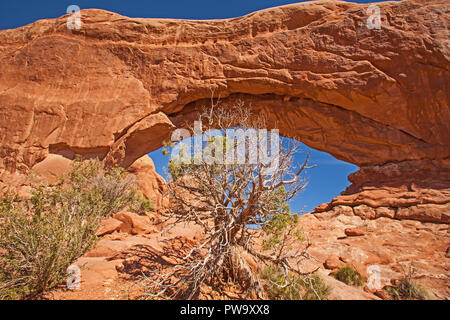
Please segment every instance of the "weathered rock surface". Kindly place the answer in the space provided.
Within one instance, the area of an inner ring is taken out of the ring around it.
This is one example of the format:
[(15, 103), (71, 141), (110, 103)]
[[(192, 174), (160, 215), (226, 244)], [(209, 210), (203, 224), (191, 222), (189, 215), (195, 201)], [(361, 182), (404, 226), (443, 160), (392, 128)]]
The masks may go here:
[(40, 162), (33, 166), (32, 171), (47, 183), (52, 184), (56, 183), (61, 177), (71, 169), (71, 165), (72, 161), (62, 156), (54, 154), (50, 154), (46, 159)]
[(450, 177), (449, 85), (448, 8), (446, 0), (408, 0), (400, 2), (379, 3), (382, 15), (382, 29), (367, 29), (367, 5), (333, 1), (319, 1), (289, 5), (265, 10), (234, 19), (199, 21), (129, 18), (101, 10), (82, 10), (82, 29), (70, 31), (66, 26), (67, 17), (39, 21), (17, 29), (0, 31), (0, 158), (1, 178), (4, 183), (12, 171), (26, 172), (52, 153), (70, 158), (76, 153), (103, 158), (127, 167), (146, 153), (159, 148), (174, 128), (182, 125), (198, 107), (208, 103), (212, 93), (230, 105), (237, 99), (267, 115), (271, 127), (278, 126), (283, 135), (296, 137), (312, 147), (329, 152), (338, 158), (361, 166), (361, 170), (352, 177), (356, 190), (366, 184), (420, 182), (447, 188)]
[[(312, 257), (301, 267), (306, 271), (311, 271), (319, 267), (319, 273), (323, 280), (333, 288), (329, 299), (364, 299), (389, 298), (382, 288), (405, 276), (411, 266), (418, 270), (412, 278), (425, 287), (435, 298), (444, 299), (450, 298), (450, 261), (448, 255), (450, 239), (449, 227), (445, 224), (415, 221), (410, 219), (398, 220), (386, 217), (366, 218), (344, 210), (337, 214), (333, 211), (305, 215), (300, 217), (300, 225), (303, 232), (307, 233), (312, 245), (309, 251)], [(55, 299), (119, 299), (138, 298), (142, 293), (139, 276), (156, 268), (166, 267), (177, 263), (180, 250), (189, 250), (193, 244), (201, 243), (202, 235), (201, 230), (198, 226), (181, 224), (164, 233), (160, 233), (163, 228), (161, 224), (156, 224), (159, 220), (157, 214), (140, 217), (124, 212), (105, 220), (99, 232), (104, 236), (96, 246), (82, 258), (77, 261), (77, 265), (87, 265), (83, 270), (81, 291), (58, 290), (52, 294)], [(378, 287), (369, 289), (367, 283), (360, 287), (351, 287), (332, 278), (331, 273), (344, 265), (350, 265), (360, 273), (366, 282), (373, 273), (370, 268), (379, 274), (379, 282), (374, 282)], [(203, 298), (225, 298), (210, 296), (212, 292), (205, 291)]]
[(329, 203), (323, 204), (315, 208), (315, 212), (323, 212), (327, 211), (329, 215), (322, 215), (327, 217), (331, 214), (336, 216), (341, 214), (349, 216), (354, 215), (358, 216), (364, 219), (374, 219), (384, 217), (403, 220), (402, 219), (416, 220), (424, 222), (432, 222), (450, 224), (450, 191), (448, 188), (440, 189), (423, 189), (413, 185), (409, 188), (405, 186), (398, 188), (390, 187), (370, 188), (366, 188), (362, 191), (354, 194), (340, 196), (336, 197)]
[[(304, 215), (300, 217), (300, 226), (308, 235), (312, 244), (310, 251), (311, 255), (316, 259), (317, 266), (323, 267), (331, 272), (344, 265), (350, 265), (362, 275), (366, 282), (376, 271), (379, 275), (379, 287), (368, 290), (366, 283), (365, 289), (381, 297), (388, 298), (384, 292), (377, 292), (397, 279), (407, 276), (411, 266), (418, 271), (413, 275), (413, 279), (429, 290), (435, 298), (444, 299), (450, 298), (450, 260), (446, 255), (450, 241), (450, 230), (448, 224), (440, 223), (423, 222), (411, 219), (415, 217), (406, 217), (403, 221), (382, 216), (378, 217), (362, 214), (356, 215), (356, 211), (341, 209), (351, 207), (336, 206), (330, 211)], [(361, 211), (371, 207), (362, 206)]]
[(136, 176), (137, 184), (139, 188), (143, 195), (149, 199), (153, 205), (155, 210), (168, 206), (168, 198), (164, 196), (166, 188), (164, 179), (156, 172), (154, 164), (152, 160), (149, 156), (145, 155), (136, 161), (128, 168), (128, 172)]

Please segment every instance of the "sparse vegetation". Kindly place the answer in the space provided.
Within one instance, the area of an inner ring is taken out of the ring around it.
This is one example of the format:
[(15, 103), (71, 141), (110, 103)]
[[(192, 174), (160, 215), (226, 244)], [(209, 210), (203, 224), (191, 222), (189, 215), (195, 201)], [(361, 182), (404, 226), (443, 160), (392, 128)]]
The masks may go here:
[(403, 271), (404, 275), (404, 278), (397, 280), (395, 280), (392, 286), (387, 286), (383, 289), (388, 292), (391, 297), (396, 300), (404, 299), (409, 300), (413, 299), (416, 300), (424, 300), (433, 299), (433, 295), (425, 288), (420, 285), (413, 280), (413, 277), (417, 270), (412, 266), (410, 266), (408, 272)]
[(392, 298), (396, 300), (405, 299), (426, 300), (430, 298), (430, 294), (424, 288), (413, 281), (406, 279), (397, 280), (394, 286), (388, 286), (384, 288), (389, 294)]
[(317, 274), (305, 275), (301, 276), (290, 272), (286, 278), (284, 271), (279, 266), (269, 265), (262, 271), (262, 278), (266, 281), (265, 288), (268, 298), (272, 300), (325, 300), (331, 291), (331, 287), (325, 284), (321, 278)]
[(98, 240), (95, 234), (101, 219), (128, 206), (142, 212), (151, 208), (150, 203), (142, 199), (133, 187), (134, 179), (118, 167), (106, 171), (98, 160), (83, 161), (78, 158), (73, 164), (73, 170), (68, 174), (55, 186), (35, 186), (30, 199), (23, 199), (13, 193), (6, 193), (0, 201), (0, 299), (39, 299), (43, 294), (57, 285), (67, 277), (66, 270), (73, 262), (87, 251)]
[(350, 266), (346, 265), (347, 266), (344, 266), (339, 269), (333, 274), (334, 278), (348, 285), (357, 286), (361, 286), (364, 282), (362, 276), (354, 269)]

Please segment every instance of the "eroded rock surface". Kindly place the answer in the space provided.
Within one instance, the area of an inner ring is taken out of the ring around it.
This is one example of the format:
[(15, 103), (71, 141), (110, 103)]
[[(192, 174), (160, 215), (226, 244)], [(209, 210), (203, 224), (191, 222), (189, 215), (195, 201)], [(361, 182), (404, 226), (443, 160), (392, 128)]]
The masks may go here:
[(446, 224), (450, 224), (450, 191), (448, 188), (438, 189), (426, 189), (420, 188), (413, 184), (409, 187), (404, 186), (396, 188), (392, 187), (369, 188), (365, 188), (361, 191), (353, 194), (337, 196), (329, 203), (322, 204), (315, 208), (315, 212), (324, 212), (326, 211), (335, 215), (355, 215), (365, 219), (375, 219), (383, 217), (401, 220), (405, 219)]
[(368, 4), (358, 4), (335, 1), (317, 1), (290, 5), (264, 10), (234, 19), (200, 21), (130, 18), (100, 10), (83, 10), (81, 30), (69, 30), (66, 25), (67, 17), (39, 21), (17, 29), (0, 31), (0, 159), (1, 179), (4, 183), (12, 171), (26, 172), (50, 154), (56, 154), (71, 158), (75, 154), (98, 157), (127, 167), (144, 154), (160, 147), (173, 129), (182, 125), (198, 107), (208, 104), (212, 94), (230, 105), (238, 99), (267, 115), (269, 127), (279, 127), (283, 135), (296, 137), (310, 146), (330, 153), (338, 158), (361, 166), (360, 175), (354, 176), (356, 189), (368, 182), (374, 184), (427, 181), (445, 187), (450, 179), (449, 84), (448, 5), (446, 0), (408, 0), (400, 2), (379, 3), (382, 15), (382, 28), (369, 30), (366, 25)]
[[(417, 269), (412, 278), (428, 290), (433, 299), (450, 299), (450, 260), (448, 254), (450, 243), (450, 233), (448, 224), (424, 222), (408, 219), (398, 220), (387, 217), (367, 218), (363, 215), (358, 216), (351, 210), (332, 211), (306, 214), (300, 217), (300, 229), (308, 236), (312, 244), (309, 250), (311, 257), (300, 265), (303, 272), (318, 270), (320, 277), (333, 289), (328, 299), (379, 299), (391, 299), (382, 288), (407, 275), (411, 267)], [(181, 253), (202, 242), (202, 231), (198, 226), (179, 224), (165, 232), (165, 225), (161, 223), (158, 213), (139, 216), (126, 212), (121, 212), (113, 217), (105, 219), (98, 233), (103, 237), (96, 246), (76, 262), (82, 268), (82, 282), (81, 291), (57, 290), (50, 296), (55, 299), (135, 299), (143, 296), (141, 277), (144, 274), (150, 275), (160, 268), (169, 268), (178, 262)], [(364, 284), (359, 287), (352, 287), (334, 279), (331, 274), (344, 265), (349, 265), (362, 275)], [(202, 299), (216, 299), (243, 298), (230, 289), (229, 296), (215, 296), (213, 291), (205, 289), (202, 293)], [(378, 287), (368, 288), (368, 281), (374, 271), (379, 279), (371, 284)], [(259, 272), (262, 267), (256, 263), (254, 272)]]
[(417, 270), (412, 276), (413, 280), (425, 287), (437, 299), (450, 299), (450, 260), (446, 254), (450, 245), (450, 230), (448, 224), (440, 223), (423, 222), (406, 217), (402, 220), (394, 219), (384, 216), (376, 217), (360, 214), (371, 207), (366, 206), (361, 208), (359, 212), (346, 206), (336, 206), (333, 210), (312, 214), (306, 214), (300, 218), (300, 226), (308, 235), (312, 243), (310, 252), (316, 260), (317, 266), (322, 266), (330, 273), (345, 265), (349, 265), (358, 271), (366, 281), (373, 275), (379, 279), (378, 288), (364, 289), (377, 294), (381, 294), (380, 289), (392, 284), (396, 280), (404, 278), (409, 275), (411, 266)]
[(137, 184), (138, 187), (145, 197), (149, 199), (153, 205), (155, 210), (168, 206), (168, 198), (164, 194), (166, 190), (165, 182), (163, 178), (156, 172), (154, 164), (152, 160), (149, 156), (145, 155), (136, 161), (128, 168), (128, 172), (136, 176)]

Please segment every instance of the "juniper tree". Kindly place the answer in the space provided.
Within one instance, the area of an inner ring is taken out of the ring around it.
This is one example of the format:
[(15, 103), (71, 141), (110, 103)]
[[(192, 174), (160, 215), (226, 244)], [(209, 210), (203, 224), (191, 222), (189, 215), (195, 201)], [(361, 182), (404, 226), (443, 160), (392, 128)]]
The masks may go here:
[[(147, 294), (151, 297), (182, 298), (198, 298), (202, 285), (207, 285), (219, 292), (223, 292), (224, 282), (232, 282), (247, 291), (247, 297), (263, 297), (265, 293), (258, 273), (250, 267), (246, 256), (266, 264), (276, 265), (282, 269), (285, 275), (284, 287), (288, 285), (289, 273), (304, 274), (295, 263), (308, 256), (307, 250), (311, 244), (304, 239), (297, 226), (298, 214), (290, 212), (288, 201), (305, 188), (306, 183), (302, 173), (312, 167), (308, 165), (309, 153), (300, 164), (295, 163), (294, 157), (299, 151), (299, 144), (292, 139), (280, 144), (279, 136), (266, 132), (264, 116), (251, 113), (240, 103), (231, 108), (215, 105), (199, 114), (198, 121), (206, 134), (194, 138), (202, 141), (201, 148), (194, 146), (194, 150), (188, 145), (169, 143), (163, 152), (172, 156), (169, 165), (170, 178), (167, 185), (171, 206), (166, 215), (169, 227), (183, 222), (194, 223), (202, 228), (204, 236), (200, 243), (178, 257), (180, 263), (169, 269), (156, 271), (146, 277)], [(270, 156), (265, 152), (271, 144)]]

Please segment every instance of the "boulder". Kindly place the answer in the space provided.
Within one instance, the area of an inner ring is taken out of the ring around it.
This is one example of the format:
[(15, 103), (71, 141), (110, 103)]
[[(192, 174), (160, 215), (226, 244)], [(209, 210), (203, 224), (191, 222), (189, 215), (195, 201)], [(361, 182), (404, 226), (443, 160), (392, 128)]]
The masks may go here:
[(122, 232), (129, 233), (133, 235), (142, 234), (153, 233), (158, 232), (157, 228), (151, 223), (150, 219), (146, 216), (141, 216), (135, 213), (123, 211), (114, 215), (113, 218), (122, 222), (122, 223), (119, 229)]
[(335, 269), (339, 269), (341, 266), (342, 268), (343, 262), (336, 256), (332, 256), (326, 260), (323, 265), (327, 269), (333, 270)]
[(346, 228), (344, 231), (347, 236), (362, 236), (366, 233), (364, 229), (360, 228)]
[(168, 205), (168, 197), (164, 195), (166, 188), (164, 179), (156, 172), (154, 164), (151, 158), (147, 154), (134, 162), (128, 169), (128, 171), (136, 176), (138, 186), (143, 195), (150, 200), (154, 207), (155, 211), (159, 209)]
[(374, 209), (373, 208), (366, 205), (361, 205), (353, 208), (353, 211), (355, 215), (360, 217), (365, 220), (374, 219), (376, 218), (376, 213)]
[(113, 233), (113, 232), (120, 231), (123, 226), (124, 222), (121, 221), (114, 218), (108, 218), (104, 220), (103, 220), (98, 231), (96, 232), (97, 236), (102, 236)]

